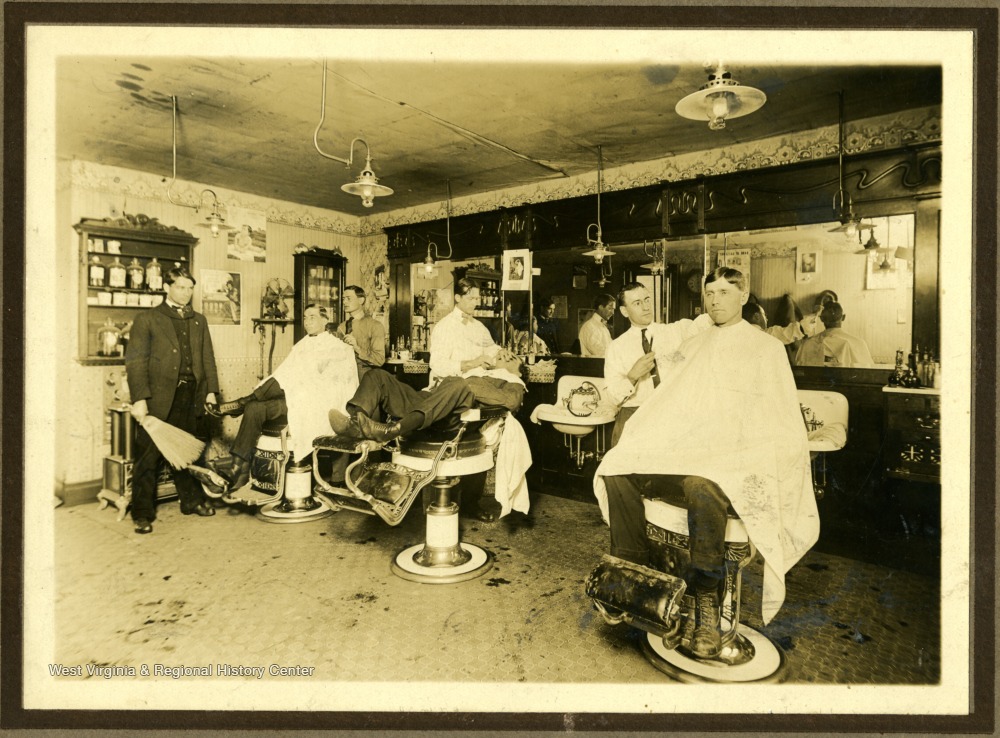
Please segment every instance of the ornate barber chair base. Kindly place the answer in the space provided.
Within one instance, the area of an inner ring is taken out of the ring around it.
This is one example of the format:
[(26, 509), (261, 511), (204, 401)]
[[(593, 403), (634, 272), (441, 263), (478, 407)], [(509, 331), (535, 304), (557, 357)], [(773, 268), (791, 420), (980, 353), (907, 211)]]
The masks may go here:
[(250, 467), (250, 488), (277, 498), (266, 501), (258, 506), (256, 517), (263, 521), (277, 523), (294, 523), (315, 521), (331, 516), (336, 511), (330, 502), (314, 494), (312, 488), (312, 465), (309, 457), (298, 463), (288, 449), (287, 431), (284, 427), (276, 430), (272, 427), (265, 427), (259, 440)]
[(314, 439), (314, 455), (319, 451), (359, 453), (360, 457), (349, 466), (345, 473), (346, 490), (335, 487), (314, 472), (317, 490), (337, 507), (380, 517), (392, 527), (402, 522), (418, 494), (423, 493), (426, 529), (424, 542), (407, 547), (394, 556), (391, 563), (393, 573), (405, 579), (422, 583), (449, 584), (473, 579), (487, 572), (493, 565), (493, 554), (477, 546), (460, 541), (458, 493), (456, 489), (460, 477), (489, 470), (493, 464), (493, 454), (478, 431), (470, 428), (494, 417), (503, 417), (507, 412), (502, 408), (465, 411), (458, 432), (441, 435), (429, 433), (401, 439), (394, 443), (392, 462), (372, 463), (368, 461), (368, 452), (382, 447), (374, 441), (356, 441), (335, 436)]
[(642, 647), (644, 655), (656, 669), (679, 681), (691, 683), (745, 683), (778, 682), (783, 678), (787, 665), (781, 650), (764, 635), (739, 622), (740, 615), (742, 570), (753, 558), (756, 552), (743, 524), (738, 518), (730, 517), (726, 531), (726, 572), (721, 600), (722, 651), (710, 659), (694, 655), (690, 646), (694, 630), (694, 597), (688, 594), (682, 577), (689, 567), (687, 510), (659, 500), (644, 500), (648, 536), (663, 571), (628, 563), (607, 555), (588, 579), (586, 592), (608, 623), (627, 622), (647, 633)]

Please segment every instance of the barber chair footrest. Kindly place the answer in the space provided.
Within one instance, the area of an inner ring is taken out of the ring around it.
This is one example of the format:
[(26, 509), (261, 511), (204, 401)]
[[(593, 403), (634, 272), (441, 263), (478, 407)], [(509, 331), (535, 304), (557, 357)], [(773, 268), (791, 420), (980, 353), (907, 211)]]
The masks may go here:
[(681, 599), (686, 589), (686, 582), (678, 577), (605, 554), (601, 562), (589, 575), (585, 585), (585, 592), (608, 623), (613, 624), (625, 622), (677, 645), (680, 622), (679, 615)]

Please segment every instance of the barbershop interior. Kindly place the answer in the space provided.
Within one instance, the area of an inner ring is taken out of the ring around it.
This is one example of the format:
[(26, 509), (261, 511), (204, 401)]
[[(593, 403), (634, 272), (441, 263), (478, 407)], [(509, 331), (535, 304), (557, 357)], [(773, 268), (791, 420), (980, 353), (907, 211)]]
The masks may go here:
[[(674, 686), (682, 682), (933, 686), (941, 681), (941, 386), (939, 289), (942, 147), (941, 65), (683, 60), (501, 61), (339, 55), (334, 47), (307, 55), (63, 55), (55, 59), (55, 358), (53, 663), (123, 668), (156, 663), (198, 672), (223, 665), (264, 665), (263, 681)], [(712, 598), (691, 570), (693, 537), (684, 500), (653, 497), (657, 476), (693, 474), (666, 440), (698, 435), (712, 416), (756, 400), (759, 407), (712, 448), (722, 476), (794, 492), (808, 531), (776, 534), (795, 555), (781, 559), (745, 491), (729, 489), (722, 568)], [(606, 511), (608, 471), (654, 478), (638, 503), (649, 559), (615, 556)], [(729, 468), (766, 454), (795, 457), (794, 479)], [(712, 341), (730, 329), (768, 360), (749, 362)], [(712, 290), (732, 287), (738, 316), (716, 326)], [(722, 353), (696, 379), (691, 344)], [(392, 414), (390, 397), (427, 404), (435, 408)], [(778, 427), (789, 405), (797, 426), (789, 442)], [(310, 340), (330, 351), (306, 368)], [(362, 388), (375, 393), (372, 409), (356, 413)], [(605, 358), (628, 362), (615, 378)], [(651, 355), (638, 380), (627, 374)]]

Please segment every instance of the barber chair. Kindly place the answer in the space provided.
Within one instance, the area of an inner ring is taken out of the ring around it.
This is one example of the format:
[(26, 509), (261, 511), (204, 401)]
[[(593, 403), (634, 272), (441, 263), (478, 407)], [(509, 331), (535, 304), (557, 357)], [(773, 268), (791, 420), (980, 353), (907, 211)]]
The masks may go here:
[[(456, 431), (441, 433), (430, 430), (412, 434), (383, 446), (373, 441), (358, 441), (334, 436), (314, 438), (314, 456), (319, 450), (360, 454), (359, 458), (348, 466), (345, 473), (345, 488), (337, 488), (324, 479), (315, 468), (313, 474), (317, 491), (336, 507), (377, 516), (392, 527), (402, 522), (418, 495), (422, 494), (426, 525), (425, 542), (408, 546), (393, 557), (391, 567), (394, 574), (410, 581), (432, 584), (447, 584), (469, 580), (485, 574), (493, 565), (493, 554), (477, 546), (459, 540), (459, 493), (456, 489), (461, 477), (489, 470), (493, 465), (493, 454), (480, 431), (488, 421), (502, 422), (507, 412), (505, 408), (491, 406), (464, 411)], [(391, 461), (372, 462), (369, 453), (378, 449), (391, 450)]]
[[(756, 550), (740, 518), (730, 509), (725, 536), (726, 569), (721, 600), (722, 651), (714, 658), (696, 657), (690, 647), (694, 629), (695, 598), (687, 593), (683, 576), (689, 568), (687, 509), (660, 499), (644, 499), (646, 531), (655, 568), (643, 567), (607, 555), (588, 578), (585, 591), (608, 624), (626, 622), (646, 632), (642, 652), (656, 669), (680, 681), (691, 683), (762, 683), (782, 681), (787, 666), (781, 650), (761, 633), (740, 622), (742, 571), (755, 557)], [(807, 429), (816, 497), (821, 499), (826, 485), (825, 453), (840, 450), (846, 443), (848, 404), (845, 396), (834, 392), (798, 390), (803, 419)]]
[(300, 461), (295, 459), (288, 447), (287, 417), (282, 416), (264, 424), (250, 466), (249, 490), (228, 490), (226, 482), (213, 471), (202, 467), (188, 467), (192, 474), (200, 481), (207, 496), (221, 500), (228, 504), (243, 505), (256, 510), (256, 517), (266, 522), (283, 523), (296, 523), (320, 520), (333, 514), (336, 510), (328, 501), (314, 494), (312, 487), (312, 463), (309, 456)]

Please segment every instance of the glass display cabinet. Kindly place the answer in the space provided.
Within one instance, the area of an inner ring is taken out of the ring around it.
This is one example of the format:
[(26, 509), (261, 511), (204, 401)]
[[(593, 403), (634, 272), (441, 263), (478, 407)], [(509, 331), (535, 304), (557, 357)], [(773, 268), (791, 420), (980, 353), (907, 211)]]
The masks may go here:
[(345, 274), (347, 259), (338, 251), (313, 248), (309, 250), (294, 254), (294, 338), (296, 342), (304, 336), (305, 332), (300, 319), (306, 306), (313, 303), (325, 307), (329, 310), (332, 322), (339, 324), (343, 318), (342, 295), (345, 284)]

